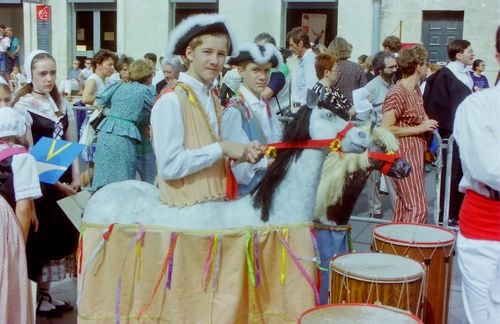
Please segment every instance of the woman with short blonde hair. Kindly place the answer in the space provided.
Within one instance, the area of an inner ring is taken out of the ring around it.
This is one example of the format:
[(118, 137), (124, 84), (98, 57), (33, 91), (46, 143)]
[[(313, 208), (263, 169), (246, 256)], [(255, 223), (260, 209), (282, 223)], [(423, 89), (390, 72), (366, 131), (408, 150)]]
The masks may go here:
[(131, 83), (116, 83), (104, 90), (96, 101), (99, 106), (106, 106), (110, 107), (106, 118), (99, 124), (96, 149), (94, 160), (94, 174), (92, 186), (96, 190), (109, 183), (135, 179), (137, 154), (135, 145), (141, 142), (141, 135), (138, 124), (151, 109), (155, 95), (155, 91), (150, 85), (152, 81), (154, 70), (152, 64), (140, 58), (130, 64), (129, 72)]

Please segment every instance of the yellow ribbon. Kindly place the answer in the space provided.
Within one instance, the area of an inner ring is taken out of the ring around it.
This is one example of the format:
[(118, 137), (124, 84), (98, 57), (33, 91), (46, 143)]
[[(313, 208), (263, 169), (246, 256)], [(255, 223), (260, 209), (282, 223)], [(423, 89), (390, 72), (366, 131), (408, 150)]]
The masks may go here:
[(141, 277), (142, 259), (142, 247), (140, 243), (138, 242), (136, 242), (135, 246), (135, 250), (139, 268), (137, 272), (137, 279), (139, 282)]
[(247, 229), (246, 236), (245, 245), (245, 249), (247, 264), (248, 269), (249, 273), (249, 277), (251, 282), (251, 284), (254, 288), (256, 284), (256, 281), (254, 271), (253, 267), (254, 268), (252, 260), (252, 246), (253, 248), (252, 240), (252, 236), (249, 229), (248, 231)]
[[(282, 243), (281, 252), (281, 267), (282, 269), (280, 279), (281, 284), (283, 285), (285, 284), (286, 274), (286, 249), (284, 245)], [(283, 228), (282, 231), (282, 235), (285, 240), (287, 240), (288, 236), (288, 230), (285, 228)]]
[[(213, 257), (211, 264), (212, 274), (213, 277), (214, 275), (214, 265), (216, 257), (218, 241), (218, 234), (215, 234), (214, 237), (214, 241), (212, 249), (212, 253)], [(215, 280), (215, 278), (212, 279)]]

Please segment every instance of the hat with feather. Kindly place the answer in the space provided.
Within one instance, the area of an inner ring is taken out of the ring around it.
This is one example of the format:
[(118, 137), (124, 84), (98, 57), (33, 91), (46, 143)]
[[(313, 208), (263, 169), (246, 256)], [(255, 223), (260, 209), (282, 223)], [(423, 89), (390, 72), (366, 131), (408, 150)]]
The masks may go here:
[(164, 57), (171, 57), (174, 55), (185, 55), (185, 51), (189, 44), (195, 37), (208, 34), (222, 33), (228, 35), (230, 42), (229, 55), (237, 55), (238, 53), (237, 41), (235, 35), (227, 25), (224, 17), (217, 14), (202, 14), (191, 16), (184, 20), (172, 30), (169, 37), (164, 55)]
[(246, 42), (240, 44), (239, 49), (239, 54), (235, 56), (232, 56), (227, 59), (227, 63), (231, 65), (238, 65), (244, 62), (249, 61), (254, 62), (261, 65), (266, 63), (271, 62), (273, 68), (279, 66), (283, 61), (282, 56), (278, 49), (273, 45), (269, 43), (262, 45), (258, 45), (252, 42)]

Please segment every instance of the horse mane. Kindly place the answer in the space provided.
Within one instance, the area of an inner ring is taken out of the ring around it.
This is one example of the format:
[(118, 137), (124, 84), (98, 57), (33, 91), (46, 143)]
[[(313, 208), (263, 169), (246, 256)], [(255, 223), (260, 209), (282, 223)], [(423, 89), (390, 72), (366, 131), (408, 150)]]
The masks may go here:
[[(314, 217), (315, 220), (324, 215), (328, 206), (333, 205), (342, 197), (347, 179), (351, 175), (360, 170), (366, 170), (371, 166), (368, 157), (368, 152), (358, 154), (346, 153), (342, 155), (336, 153), (332, 153), (328, 155), (324, 163), (320, 183), (318, 187)], [(398, 152), (398, 140), (389, 130), (379, 127), (373, 129), (371, 136), (373, 143), (380, 141), (386, 151)], [(369, 129), (368, 125), (361, 127), (365, 131)]]
[[(303, 149), (284, 149), (279, 151), (275, 161), (269, 167), (264, 177), (257, 187), (252, 190), (253, 200), (253, 206), (256, 208), (261, 208), (261, 217), (262, 221), (267, 222), (269, 218), (270, 209), (274, 194), (284, 178), (291, 162), (299, 157)], [(284, 130), (283, 141), (287, 142), (305, 140), (311, 139), (309, 132), (309, 123), (312, 110), (306, 106), (300, 108), (295, 117), (290, 123), (286, 124)]]

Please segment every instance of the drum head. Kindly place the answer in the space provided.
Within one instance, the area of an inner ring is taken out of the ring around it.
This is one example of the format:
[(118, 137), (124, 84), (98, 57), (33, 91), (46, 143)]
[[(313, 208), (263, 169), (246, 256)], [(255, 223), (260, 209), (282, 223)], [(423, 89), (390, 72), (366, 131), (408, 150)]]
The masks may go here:
[(307, 324), (328, 324), (332, 323), (345, 324), (366, 323), (379, 324), (398, 324), (423, 323), (414, 316), (395, 310), (389, 309), (379, 305), (361, 304), (333, 304), (331, 305), (326, 305), (311, 309), (303, 313), (300, 318), (298, 323)]
[(419, 263), (411, 259), (391, 254), (377, 253), (351, 253), (333, 257), (330, 263), (331, 269), (338, 273), (358, 280), (372, 282), (382, 282), (386, 283), (391, 282), (410, 282), (418, 280), (423, 277), (424, 267)]
[(407, 246), (436, 247), (445, 246), (453, 244), (455, 240), (455, 234), (451, 231), (434, 225), (424, 224), (413, 224), (394, 223), (390, 224), (384, 224), (376, 226), (373, 230), (373, 237), (385, 242), (393, 243), (397, 245)]

